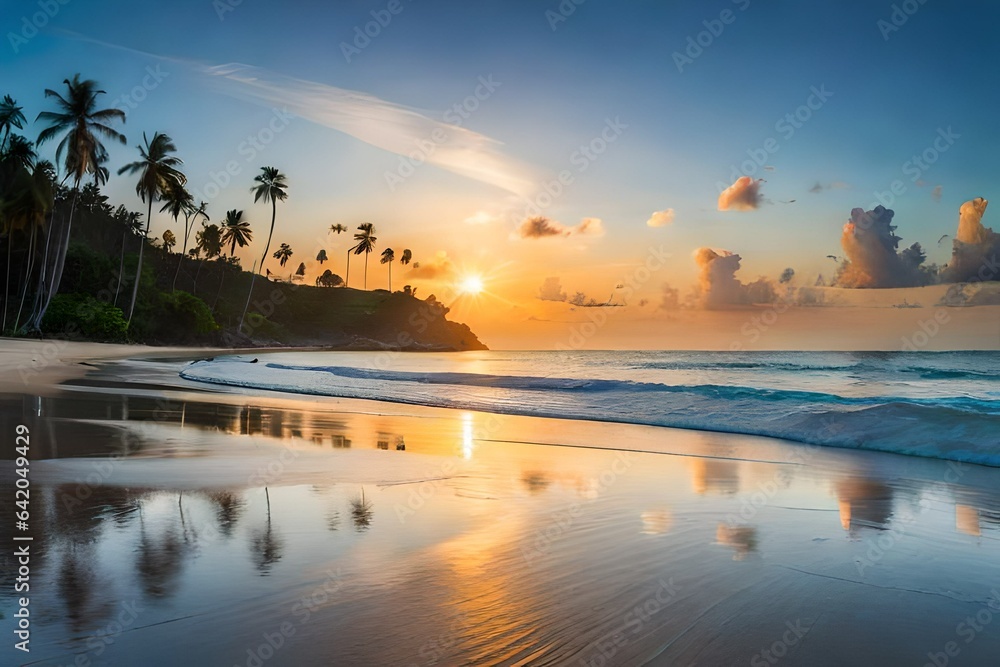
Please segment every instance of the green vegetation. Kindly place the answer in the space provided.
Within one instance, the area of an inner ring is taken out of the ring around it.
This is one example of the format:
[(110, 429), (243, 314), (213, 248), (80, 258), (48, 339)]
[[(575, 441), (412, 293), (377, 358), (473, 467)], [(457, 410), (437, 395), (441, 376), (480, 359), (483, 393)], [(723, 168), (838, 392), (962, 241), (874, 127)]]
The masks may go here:
[[(315, 280), (316, 286), (303, 285), (308, 266), (302, 261), (286, 281), (267, 280), (259, 274), (273, 275), (264, 267), (275, 228), (278, 202), (288, 199), (288, 178), (275, 167), (263, 167), (250, 190), (255, 202), (271, 203), (271, 222), (261, 259), (252, 272), (243, 271), (235, 251), (253, 244), (253, 231), (242, 210), (228, 210), (220, 224), (212, 224), (207, 202), (194, 202), (173, 140), (164, 133), (143, 134), (138, 158), (116, 172), (134, 178), (135, 191), (146, 207), (146, 214), (111, 205), (100, 189), (108, 180), (106, 139), (123, 145), (127, 139), (113, 126), (126, 123), (125, 113), (117, 109), (99, 109), (102, 92), (96, 82), (75, 76), (64, 81), (65, 92), (45, 91), (55, 110), (39, 112), (36, 121), (45, 124), (35, 143), (16, 132), (28, 124), (22, 108), (8, 95), (0, 103), (0, 251), (6, 260), (2, 301), (3, 335), (62, 337), (157, 344), (288, 345), (332, 345), (352, 348), (479, 349), (483, 347), (468, 327), (446, 320), (447, 309), (432, 296), (420, 302), (408, 284), (401, 292), (391, 293), (393, 249), (384, 249), (380, 261), (388, 266), (389, 290), (363, 291), (347, 288), (346, 281), (328, 268)], [(351, 254), (365, 254), (365, 285), (368, 256), (376, 246), (375, 225), (362, 222), (347, 253), (347, 272)], [(148, 236), (155, 201), (178, 229), (165, 229), (158, 245)], [(37, 146), (59, 138), (54, 164), (38, 159)], [(272, 255), (283, 269), (295, 253), (285, 242)], [(318, 266), (330, 260), (324, 248), (315, 255)], [(349, 227), (335, 223), (328, 231), (339, 236)], [(398, 261), (408, 265), (413, 253), (405, 249)]]

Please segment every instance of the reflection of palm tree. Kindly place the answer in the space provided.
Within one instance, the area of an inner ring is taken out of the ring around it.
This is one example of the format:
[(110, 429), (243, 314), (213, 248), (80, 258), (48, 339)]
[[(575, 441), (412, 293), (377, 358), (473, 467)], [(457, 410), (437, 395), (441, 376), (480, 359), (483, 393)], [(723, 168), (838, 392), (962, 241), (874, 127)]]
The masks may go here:
[(273, 564), (281, 559), (283, 546), (279, 538), (272, 530), (269, 495), (265, 486), (265, 492), (267, 499), (267, 515), (266, 526), (264, 530), (255, 532), (251, 540), (251, 546), (256, 567), (262, 576), (268, 575)]
[(137, 569), (144, 593), (151, 597), (164, 597), (173, 593), (183, 563), (184, 547), (173, 526), (168, 527), (161, 539), (155, 540), (147, 535), (143, 513), (140, 508), (140, 540), (137, 563)]
[(364, 490), (362, 486), (361, 497), (350, 500), (352, 520), (356, 530), (360, 532), (367, 530), (371, 524), (373, 511), (373, 504), (365, 499)]

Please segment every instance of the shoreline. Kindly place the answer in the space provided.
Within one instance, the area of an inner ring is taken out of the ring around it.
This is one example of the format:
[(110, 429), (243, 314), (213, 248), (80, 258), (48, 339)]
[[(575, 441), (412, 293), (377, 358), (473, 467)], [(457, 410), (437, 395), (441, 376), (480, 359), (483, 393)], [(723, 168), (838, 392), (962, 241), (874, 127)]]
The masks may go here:
[[(268, 664), (514, 664), (535, 661), (591, 665), (747, 664), (781, 639), (789, 623), (806, 631), (782, 663), (792, 665), (921, 663), (952, 640), (955, 624), (991, 604), (988, 582), (1000, 579), (1000, 470), (932, 459), (804, 445), (772, 438), (590, 421), (542, 418), (204, 385), (177, 377), (179, 364), (211, 350), (68, 347), (26, 385), (6, 382), (0, 415), (31, 420), (34, 531), (32, 663), (69, 664), (80, 658), (167, 667), (193, 652), (207, 664), (257, 664), (249, 657), (274, 653)], [(1000, 650), (1000, 636), (987, 632), (962, 651), (968, 660), (988, 660)], [(115, 621), (126, 626), (97, 655), (94, 640)], [(10, 619), (15, 601), (0, 592), (0, 612)], [(877, 623), (864, 619), (866, 609), (878, 609)], [(6, 353), (0, 365), (26, 357)], [(280, 651), (266, 641), (281, 633)], [(136, 617), (118, 614), (127, 603)]]

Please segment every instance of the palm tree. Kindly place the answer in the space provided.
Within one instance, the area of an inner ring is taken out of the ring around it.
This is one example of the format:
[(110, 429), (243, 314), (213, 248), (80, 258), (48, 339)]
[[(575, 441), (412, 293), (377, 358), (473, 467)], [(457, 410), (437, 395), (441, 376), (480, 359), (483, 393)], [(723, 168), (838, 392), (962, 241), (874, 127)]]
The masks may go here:
[(203, 229), (195, 234), (195, 246), (192, 250), (196, 259), (200, 259), (201, 252), (205, 254), (205, 261), (198, 261), (198, 267), (193, 282), (192, 293), (196, 293), (196, 287), (199, 275), (202, 268), (206, 262), (220, 255), (222, 250), (223, 245), (221, 236), (222, 232), (221, 228), (215, 224), (207, 224), (203, 221)]
[(230, 256), (234, 256), (237, 245), (240, 247), (248, 246), (252, 239), (253, 232), (248, 221), (243, 218), (243, 211), (234, 209), (227, 212), (226, 218), (222, 224), (221, 242), (223, 247), (230, 245)]
[(185, 224), (182, 251), (172, 283), (171, 291), (176, 291), (176, 283), (184, 256), (187, 254), (188, 242), (190, 237), (190, 233), (198, 217), (203, 217), (206, 221), (211, 220), (206, 211), (207, 203), (203, 201), (196, 205), (192, 196), (188, 194), (184, 201), (183, 213), (185, 217)]
[(317, 260), (321, 266), (328, 259), (325, 249), (321, 249), (318, 253), (316, 257), (316, 262)]
[(124, 206), (120, 206), (116, 212), (115, 217), (123, 226), (122, 246), (121, 250), (119, 270), (115, 296), (114, 305), (118, 305), (117, 304), (124, 268), (124, 260), (127, 239), (130, 233), (138, 235), (142, 232), (142, 217), (141, 213), (127, 211)]
[(348, 229), (345, 225), (341, 224), (335, 224), (330, 226), (330, 233), (337, 233), (338, 235), (343, 232), (348, 231)]
[(0, 152), (2, 152), (5, 144), (10, 133), (11, 128), (23, 129), (23, 125), (26, 121), (22, 111), (22, 107), (18, 106), (14, 99), (9, 95), (5, 95), (2, 101), (0, 101), (0, 128), (3, 132), (3, 137), (0, 141)]
[[(269, 200), (272, 204), (272, 219), (268, 237), (261, 260), (259, 271), (263, 271), (273, 233), (276, 215), (276, 202), (285, 200), (288, 196), (286, 191), (287, 187), (286, 176), (273, 167), (266, 166), (261, 168), (261, 173), (256, 176), (254, 180), (258, 185), (251, 188), (255, 203), (263, 199), (266, 204)], [(251, 284), (245, 308), (241, 317), (239, 329), (242, 329), (243, 321), (251, 299), (256, 278), (252, 277)]]
[(375, 231), (374, 227), (372, 223), (363, 223), (358, 226), (359, 233), (354, 233), (354, 240), (359, 241), (353, 250), (354, 254), (359, 255), (365, 253), (365, 268), (364, 289), (367, 290), (367, 273), (368, 255), (373, 251), (377, 239), (374, 235)]
[[(180, 215), (184, 215), (186, 220), (185, 227), (190, 216), (190, 210), (193, 205), (193, 197), (184, 186), (176, 183), (169, 187), (164, 199), (164, 204), (159, 211), (169, 213), (176, 224)], [(167, 244), (167, 236), (166, 231), (163, 236), (164, 246), (168, 253), (176, 243), (176, 236), (170, 231), (170, 245)], [(175, 291), (175, 284), (184, 255), (180, 255), (172, 284), (171, 291)]]
[[(7, 316), (10, 310), (10, 274), (12, 263), (11, 253), (16, 232), (22, 232), (28, 236), (28, 250), (22, 264), (25, 270), (25, 277), (22, 286), (21, 302), (22, 306), (33, 266), (37, 230), (43, 228), (46, 217), (54, 203), (54, 169), (49, 162), (34, 163), (34, 153), (31, 149), (25, 163), (25, 156), (16, 157), (0, 152), (0, 231), (7, 241), (6, 278), (3, 301), (3, 315), (0, 331), (6, 331)], [(17, 322), (13, 328), (16, 332), (21, 314), (19, 308)], [(19, 135), (14, 135), (8, 145), (12, 146)]]
[(388, 282), (389, 292), (391, 292), (391, 265), (395, 258), (395, 252), (390, 248), (386, 248), (381, 255), (380, 263), (384, 264), (388, 264), (388, 271), (389, 277)]
[(288, 244), (282, 243), (277, 251), (273, 255), (274, 258), (279, 259), (280, 266), (284, 267), (288, 260), (294, 253)]
[(139, 146), (141, 159), (126, 165), (118, 170), (119, 175), (124, 173), (139, 174), (139, 179), (136, 186), (136, 192), (144, 203), (148, 201), (148, 210), (145, 229), (143, 235), (143, 241), (140, 245), (138, 261), (127, 320), (127, 327), (131, 323), (138, 291), (142, 267), (143, 251), (150, 227), (152, 207), (153, 202), (166, 196), (172, 189), (186, 184), (186, 177), (176, 168), (183, 164), (182, 160), (173, 154), (177, 149), (169, 136), (156, 132), (150, 142), (143, 133), (145, 146)]
[(163, 246), (167, 253), (170, 253), (172, 249), (177, 244), (176, 238), (173, 232), (169, 230), (165, 230), (162, 236)]
[(412, 259), (412, 254), (410, 249), (404, 249), (401, 256), (399, 262), (400, 260), (401, 265), (406, 265), (410, 263)]
[[(97, 88), (97, 83), (91, 79), (81, 81), (78, 74), (62, 82), (67, 86), (66, 98), (50, 88), (45, 90), (45, 98), (55, 98), (57, 110), (40, 112), (35, 121), (44, 120), (49, 124), (39, 135), (37, 142), (39, 146), (60, 134), (64, 135), (56, 150), (56, 163), (63, 161), (66, 178), (73, 178), (74, 194), (69, 216), (55, 247), (51, 263), (51, 275), (46, 272), (49, 262), (44, 259), (39, 285), (42, 296), (32, 324), (37, 330), (52, 298), (58, 290), (62, 275), (80, 183), (85, 175), (90, 174), (99, 179), (108, 173), (99, 166), (107, 159), (107, 152), (99, 137), (103, 137), (125, 145), (126, 138), (108, 124), (115, 121), (125, 122), (125, 113), (117, 108), (97, 110), (97, 97), (106, 92)], [(46, 259), (50, 251), (50, 243), (54, 230), (50, 229), (46, 244)]]

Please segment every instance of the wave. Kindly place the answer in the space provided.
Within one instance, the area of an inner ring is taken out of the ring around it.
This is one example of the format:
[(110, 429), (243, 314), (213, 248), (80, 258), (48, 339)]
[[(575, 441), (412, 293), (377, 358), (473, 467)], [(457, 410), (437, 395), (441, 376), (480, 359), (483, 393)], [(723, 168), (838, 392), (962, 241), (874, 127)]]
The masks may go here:
[(710, 384), (670, 384), (607, 379), (584, 379), (449, 372), (414, 372), (365, 369), (345, 366), (312, 366), (272, 363), (257, 365), (226, 359), (192, 364), (180, 374), (188, 380), (289, 392), (531, 416), (604, 421), (775, 437), (808, 444), (874, 450), (1000, 466), (1000, 401), (961, 395), (915, 398), (899, 396), (841, 396), (833, 393), (750, 386)]

